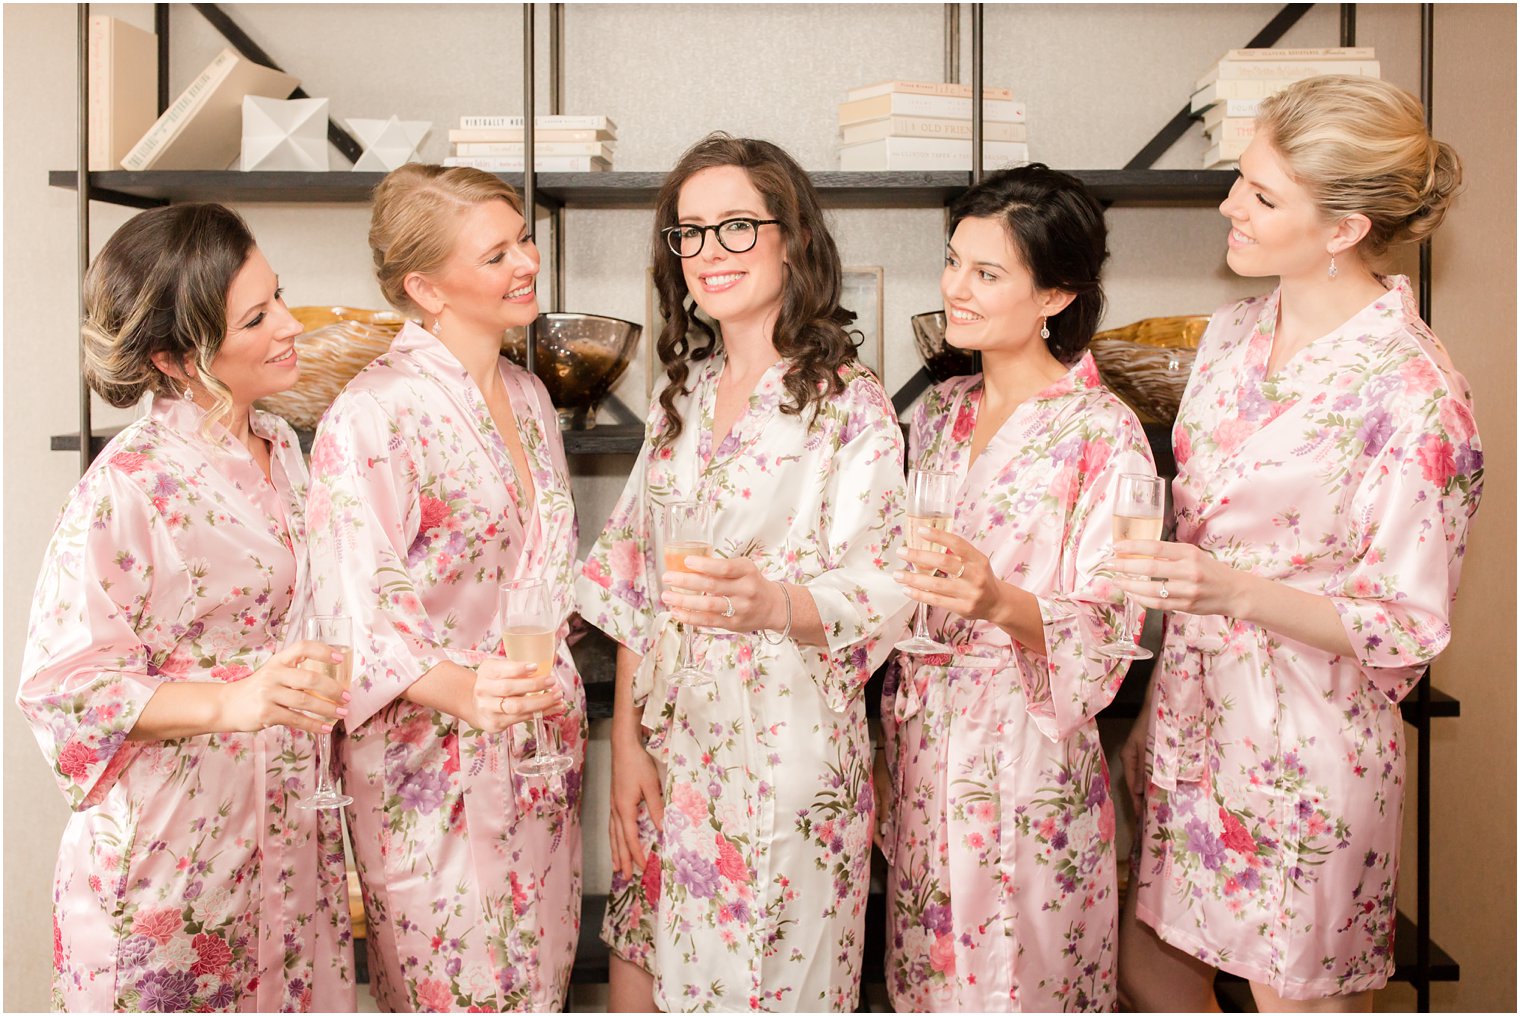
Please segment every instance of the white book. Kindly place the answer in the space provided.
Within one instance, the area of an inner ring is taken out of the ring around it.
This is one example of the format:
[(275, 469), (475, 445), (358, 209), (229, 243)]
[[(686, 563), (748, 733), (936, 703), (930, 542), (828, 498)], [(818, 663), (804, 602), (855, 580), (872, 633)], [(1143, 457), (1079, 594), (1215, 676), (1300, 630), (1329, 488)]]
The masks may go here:
[(1190, 105), (1192, 113), (1199, 113), (1215, 103), (1230, 99), (1264, 99), (1294, 83), (1292, 80), (1272, 79), (1216, 81), (1193, 93)]
[(1279, 48), (1259, 47), (1231, 49), (1224, 54), (1221, 60), (1256, 60), (1271, 61), (1294, 60), (1375, 60), (1375, 49), (1371, 47), (1325, 47)]
[[(524, 128), (511, 128), (451, 129), (448, 133), (448, 141), (455, 143), (523, 143)], [(616, 138), (613, 132), (601, 129), (535, 128), (535, 146), (550, 142), (612, 141)]]
[[(611, 164), (606, 160), (589, 156), (553, 156), (537, 155), (534, 160), (535, 170), (539, 172), (598, 172), (611, 170)], [(451, 156), (443, 160), (443, 166), (468, 166), (491, 172), (522, 172), (526, 166), (522, 156)]]
[(1323, 75), (1339, 75), (1380, 77), (1380, 64), (1377, 60), (1357, 61), (1330, 60), (1306, 61), (1273, 61), (1251, 60), (1247, 61), (1221, 61), (1198, 79), (1195, 88), (1202, 88), (1216, 80), (1289, 79), (1295, 80)]
[(1206, 129), (1210, 126), (1224, 119), (1244, 119), (1253, 120), (1257, 115), (1262, 99), (1230, 99), (1216, 103), (1205, 110), (1202, 118)]
[[(892, 80), (849, 89), (846, 94), (847, 102), (890, 93), (949, 96), (970, 98), (972, 94), (971, 85), (959, 83), (927, 82)], [(1009, 100), (1014, 97), (1010, 88), (983, 86), (983, 98)]]
[[(535, 128), (606, 130), (615, 134), (616, 126), (608, 117), (599, 115), (537, 115), (534, 120)], [(494, 116), (478, 115), (460, 117), (459, 127), (463, 129), (512, 128), (521, 129), (526, 125), (522, 115), (508, 116)]]
[[(606, 143), (594, 142), (535, 142), (535, 154), (539, 156), (551, 156), (568, 155), (591, 156), (610, 161), (613, 154), (612, 146)], [(455, 144), (453, 154), (463, 156), (491, 156), (496, 155), (522, 157), (526, 146), (520, 142), (477, 142)]]
[[(906, 138), (889, 138), (841, 147), (840, 152), (840, 169), (846, 171), (889, 170), (969, 170), (971, 166), (971, 142), (951, 139)], [(988, 168), (1029, 161), (1028, 144), (1021, 142), (988, 142), (983, 145), (983, 164)]]
[(1236, 162), (1249, 144), (1251, 139), (1232, 139), (1219, 142), (1210, 147), (1206, 152), (1204, 158), (1204, 168), (1211, 168), (1219, 164)]
[(1256, 122), (1254, 118), (1225, 118), (1210, 125), (1206, 123), (1204, 129), (1204, 136), (1214, 142), (1239, 139), (1249, 140), (1254, 137), (1256, 130)]
[[(949, 119), (970, 119), (972, 112), (971, 99), (949, 96), (890, 93), (841, 104), (838, 108), (840, 126), (888, 116), (910, 116)], [(1023, 123), (1025, 119), (1025, 104), (1015, 100), (984, 100), (983, 105), (983, 121)]]
[[(856, 144), (888, 137), (909, 137), (971, 139), (971, 124), (969, 120), (942, 119), (895, 116), (850, 124), (840, 128), (843, 144)], [(1019, 123), (985, 122), (984, 127), (984, 138), (989, 141), (1027, 141), (1027, 125)]]

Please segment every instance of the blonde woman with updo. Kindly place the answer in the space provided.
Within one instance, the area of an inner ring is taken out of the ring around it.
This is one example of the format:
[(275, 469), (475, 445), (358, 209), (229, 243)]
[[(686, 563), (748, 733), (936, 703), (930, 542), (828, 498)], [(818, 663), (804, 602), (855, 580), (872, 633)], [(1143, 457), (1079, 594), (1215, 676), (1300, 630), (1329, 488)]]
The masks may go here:
[(1300, 82), (1264, 101), (1236, 183), (1219, 209), (1230, 221), (1227, 262), (1241, 276), (1278, 278), (1276, 291), (1216, 311), (1205, 335), (1174, 427), (1176, 542), (1128, 541), (1116, 544), (1123, 589), (1146, 608), (1169, 611), (1163, 650), (1147, 711), (1124, 753), (1130, 786), (1144, 790), (1143, 829), (1120, 955), (1121, 989), (1141, 1011), (1213, 1009), (1212, 982), (1218, 969), (1247, 978), (1260, 1009), (1366, 1010), (1392, 972), (1405, 733), (1398, 705), (1450, 640), (1449, 615), (1483, 474), (1468, 385), (1419, 314), (1408, 279), (1376, 271), (1387, 249), (1431, 236), (1461, 183), (1455, 152), (1429, 136), (1419, 101), (1391, 84), (1363, 78), (1323, 77)]
[(316, 739), (347, 713), (337, 680), (299, 666), (304, 659), (342, 660), (331, 646), (297, 639), (305, 613), (305, 467), (295, 434), (283, 420), (250, 407), (296, 383), (298, 324), (286, 309), (278, 279), (240, 216), (219, 204), (183, 204), (147, 211), (126, 222), (105, 244), (85, 276), (84, 378), (103, 400), (125, 409), (151, 393), (147, 413), (113, 438), (74, 488), (53, 532), (33, 602), (17, 700), (73, 813), (64, 833), (53, 885), (53, 1009), (64, 1011), (337, 1011), (354, 1009), (355, 993), (341, 826), (337, 813), (296, 807), (316, 789)]
[[(355, 618), (354, 696), (340, 753), (346, 791), (355, 798), (347, 814), (367, 913), (369, 970), (377, 1002), (390, 1011), (556, 1011), (562, 1007), (577, 940), (580, 909), (580, 786), (585, 734), (583, 690), (564, 640), (576, 551), (576, 522), (556, 415), (542, 382), (500, 355), (504, 331), (534, 321), (539, 258), (515, 190), (480, 170), (412, 164), (388, 174), (375, 192), (369, 241), (385, 298), (410, 318), (389, 349), (356, 376), (323, 417), (313, 449), (309, 511), (314, 600), (321, 609)], [(503, 658), (506, 583), (536, 578), (546, 583), (559, 637), (551, 674)], [(523, 772), (525, 756), (558, 747), (574, 761), (569, 771), (546, 776)], [(534, 714), (547, 715), (548, 747), (528, 735)]]

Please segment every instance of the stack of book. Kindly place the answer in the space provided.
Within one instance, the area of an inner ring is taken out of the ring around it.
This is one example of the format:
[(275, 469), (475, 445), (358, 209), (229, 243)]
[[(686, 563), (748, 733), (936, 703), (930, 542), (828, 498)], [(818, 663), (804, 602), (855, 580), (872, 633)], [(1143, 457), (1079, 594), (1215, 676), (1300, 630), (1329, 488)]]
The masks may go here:
[(1339, 47), (1331, 48), (1274, 49), (1266, 48), (1229, 50), (1197, 83), (1191, 101), (1191, 111), (1203, 119), (1205, 137), (1211, 144), (1204, 158), (1204, 169), (1234, 166), (1254, 135), (1257, 110), (1262, 100), (1299, 80), (1323, 75), (1380, 76), (1380, 67), (1372, 47)]
[[(599, 115), (541, 115), (534, 118), (534, 167), (538, 172), (597, 172), (611, 170), (616, 127), (608, 117)], [(469, 166), (492, 172), (522, 172), (525, 167), (524, 117), (520, 116), (463, 116), (458, 128), (449, 131), (452, 155), (444, 160), (445, 166)]]
[[(971, 167), (971, 137), (972, 93), (970, 85), (931, 82), (889, 81), (852, 89), (838, 109), (841, 134), (840, 169), (848, 171), (921, 170), (968, 171)], [(983, 90), (983, 165), (988, 169), (1029, 161), (1024, 104), (1014, 100), (1010, 89), (988, 87)]]

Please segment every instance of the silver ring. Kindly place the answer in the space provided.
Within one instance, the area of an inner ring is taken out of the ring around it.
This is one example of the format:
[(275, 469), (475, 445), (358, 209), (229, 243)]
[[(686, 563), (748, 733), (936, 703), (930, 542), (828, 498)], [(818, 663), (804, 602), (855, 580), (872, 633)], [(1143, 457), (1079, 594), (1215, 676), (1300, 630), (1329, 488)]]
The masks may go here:
[(727, 595), (723, 595), (727, 605), (725, 610), (721, 616), (728, 618), (734, 617), (736, 612), (731, 597)]
[(954, 574), (947, 576), (952, 579), (959, 579), (964, 572), (966, 565), (965, 561), (962, 560), (957, 571)]
[(1160, 581), (1160, 589), (1158, 594), (1159, 598), (1164, 599), (1169, 598), (1169, 593), (1166, 584), (1168, 579), (1163, 577)]

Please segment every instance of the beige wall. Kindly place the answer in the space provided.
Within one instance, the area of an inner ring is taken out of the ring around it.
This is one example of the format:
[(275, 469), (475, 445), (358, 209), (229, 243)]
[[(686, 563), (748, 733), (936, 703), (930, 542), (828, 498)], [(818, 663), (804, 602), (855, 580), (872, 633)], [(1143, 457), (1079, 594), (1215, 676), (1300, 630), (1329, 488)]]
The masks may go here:
[[(1514, 10), (1442, 5), (1438, 14), (1438, 132), (1455, 142), (1469, 164), (1470, 190), (1438, 242), (1435, 326), (1473, 382), (1490, 465), (1488, 492), (1469, 555), (1453, 648), (1438, 668), (1438, 684), (1463, 698), (1463, 718), (1436, 727), (1435, 927), (1438, 940), (1464, 963), (1463, 982), (1435, 994), (1439, 1009), (1513, 1009), (1514, 996), (1514, 270)], [(5, 1009), (47, 1006), (49, 880), (66, 812), (13, 705), (31, 590), (55, 513), (78, 474), (73, 455), (47, 452), (47, 437), (76, 427), (74, 203), (72, 193), (45, 187), (46, 171), (73, 165), (74, 8), (58, 4), (4, 8), (5, 236), (4, 461)], [(569, 6), (565, 112), (609, 114), (620, 126), (618, 169), (661, 170), (708, 128), (758, 134), (785, 144), (809, 169), (836, 167), (834, 109), (848, 87), (888, 77), (935, 79), (942, 73), (941, 5), (891, 6)], [(1117, 168), (1184, 103), (1191, 81), (1227, 48), (1240, 45), (1276, 13), (1278, 6), (988, 6), (987, 82), (1010, 87), (1029, 104), (1032, 155), (1060, 167)], [(520, 22), (516, 6), (227, 5), (231, 16), (317, 95), (331, 97), (333, 117), (398, 115), (435, 122), (424, 157), (445, 155), (446, 130), (461, 114), (518, 110)], [(1111, 212), (1110, 325), (1160, 313), (1204, 311), (1260, 287), (1223, 266), (1220, 219), (1212, 209), (1117, 208)], [(362, 243), (368, 215), (361, 206), (252, 205), (242, 207), (294, 303), (379, 304)], [(846, 263), (884, 266), (889, 389), (918, 369), (907, 321), (912, 313), (936, 308), (941, 216), (934, 210), (835, 212), (834, 225)], [(644, 212), (574, 210), (567, 214), (568, 307), (643, 321), (648, 221)], [(1417, 89), (1417, 26), (1413, 6), (1361, 5), (1359, 43), (1377, 46), (1388, 79)], [(172, 85), (181, 88), (222, 46), (198, 14), (174, 7)], [(606, 886), (604, 741), (592, 754), (586, 813), (588, 892)], [(594, 536), (622, 482), (614, 460), (581, 481), (577, 493), (585, 536)], [(1281, 43), (1325, 46), (1336, 42), (1336, 5), (1319, 5)], [(1196, 125), (1158, 165), (1169, 168), (1196, 166), (1204, 146)], [(92, 217), (96, 248), (127, 213), (97, 204)], [(642, 410), (645, 378), (640, 359), (619, 391), (631, 408)], [(149, 27), (149, 4), (94, 6)], [(1413, 994), (1395, 987), (1382, 1004), (1411, 1006)], [(674, 71), (667, 54), (678, 48), (698, 57)]]

